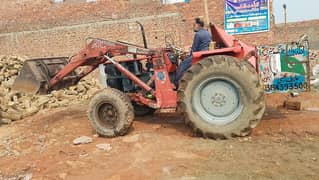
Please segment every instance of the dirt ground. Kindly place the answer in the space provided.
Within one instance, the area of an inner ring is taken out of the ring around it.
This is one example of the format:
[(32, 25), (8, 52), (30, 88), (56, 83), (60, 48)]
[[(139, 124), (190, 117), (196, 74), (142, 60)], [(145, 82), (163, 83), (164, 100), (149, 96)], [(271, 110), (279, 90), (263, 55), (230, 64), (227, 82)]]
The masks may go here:
[[(307, 93), (294, 99), (303, 101), (304, 111), (289, 111), (279, 107), (289, 95), (267, 95), (267, 111), (260, 125), (255, 129), (250, 137), (216, 141), (195, 136), (184, 124), (180, 115), (159, 114), (142, 118), (136, 118), (132, 129), (127, 136), (110, 139), (102, 138), (95, 136), (88, 122), (86, 114), (86, 102), (79, 105), (43, 112), (27, 119), (4, 126), (0, 126), (0, 179), (28, 179), (32, 177), (32, 179), (110, 179), (114, 180), (141, 179), (180, 179), (184, 180), (203, 179), (285, 179), (289, 180), (300, 179), (319, 179), (319, 95)], [(84, 135), (94, 138), (92, 143), (81, 145), (73, 145), (72, 141), (76, 138)], [(106, 143), (111, 145), (112, 149), (108, 151), (97, 149), (96, 144)]]

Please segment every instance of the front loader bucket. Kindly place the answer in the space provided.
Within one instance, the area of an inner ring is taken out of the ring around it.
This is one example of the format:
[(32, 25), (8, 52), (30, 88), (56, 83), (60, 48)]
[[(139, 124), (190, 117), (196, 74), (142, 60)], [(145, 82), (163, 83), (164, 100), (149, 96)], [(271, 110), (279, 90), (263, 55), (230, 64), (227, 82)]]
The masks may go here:
[(48, 58), (34, 59), (25, 61), (21, 70), (13, 85), (12, 89), (16, 91), (28, 93), (33, 94), (47, 94), (51, 88), (49, 83), (52, 77), (53, 78), (68, 62), (68, 58), (66, 57), (60, 57), (56, 58)]

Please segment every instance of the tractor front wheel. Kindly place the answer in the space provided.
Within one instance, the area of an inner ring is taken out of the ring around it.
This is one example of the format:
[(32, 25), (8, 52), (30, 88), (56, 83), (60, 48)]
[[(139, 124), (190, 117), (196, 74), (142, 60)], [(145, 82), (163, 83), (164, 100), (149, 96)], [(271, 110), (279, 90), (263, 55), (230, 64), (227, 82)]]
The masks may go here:
[(122, 92), (116, 89), (108, 88), (103, 90), (96, 94), (91, 100), (89, 106), (88, 114), (89, 120), (91, 125), (100, 136), (109, 137), (113, 137), (117, 136), (124, 135), (128, 132), (129, 128), (130, 128), (134, 118), (134, 109), (128, 97)]
[(265, 110), (264, 92), (258, 75), (251, 65), (246, 62), (241, 62), (234, 57), (226, 56), (213, 56), (202, 60), (190, 68), (184, 75), (180, 83), (180, 87), (178, 92), (179, 110), (185, 114), (186, 121), (196, 132), (200, 132), (203, 136), (218, 139), (223, 139), (238, 136), (245, 136), (249, 134), (254, 127), (256, 127), (262, 117)]

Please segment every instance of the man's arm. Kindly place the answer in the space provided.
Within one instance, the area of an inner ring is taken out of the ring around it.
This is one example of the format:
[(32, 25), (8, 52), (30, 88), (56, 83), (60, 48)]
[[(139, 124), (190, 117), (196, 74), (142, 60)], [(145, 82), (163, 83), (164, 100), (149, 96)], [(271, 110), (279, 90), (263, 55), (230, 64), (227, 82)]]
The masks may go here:
[(200, 38), (198, 33), (195, 33), (194, 39), (192, 47), (192, 52), (196, 52), (199, 51), (200, 42)]

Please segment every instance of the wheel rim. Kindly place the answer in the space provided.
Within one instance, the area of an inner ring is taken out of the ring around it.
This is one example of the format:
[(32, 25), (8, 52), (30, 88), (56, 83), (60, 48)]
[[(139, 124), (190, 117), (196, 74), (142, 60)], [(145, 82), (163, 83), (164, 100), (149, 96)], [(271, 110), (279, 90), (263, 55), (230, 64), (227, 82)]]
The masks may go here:
[(101, 103), (97, 108), (97, 117), (98, 123), (107, 128), (115, 128), (118, 122), (118, 115), (117, 110), (112, 104), (108, 103)]
[(225, 125), (232, 122), (237, 119), (243, 110), (243, 106), (238, 88), (238, 84), (230, 79), (221, 77), (213, 77), (215, 78), (210, 78), (206, 80), (199, 84), (199, 86), (195, 89), (192, 100), (192, 104), (193, 108), (202, 119), (211, 124), (218, 125)]

